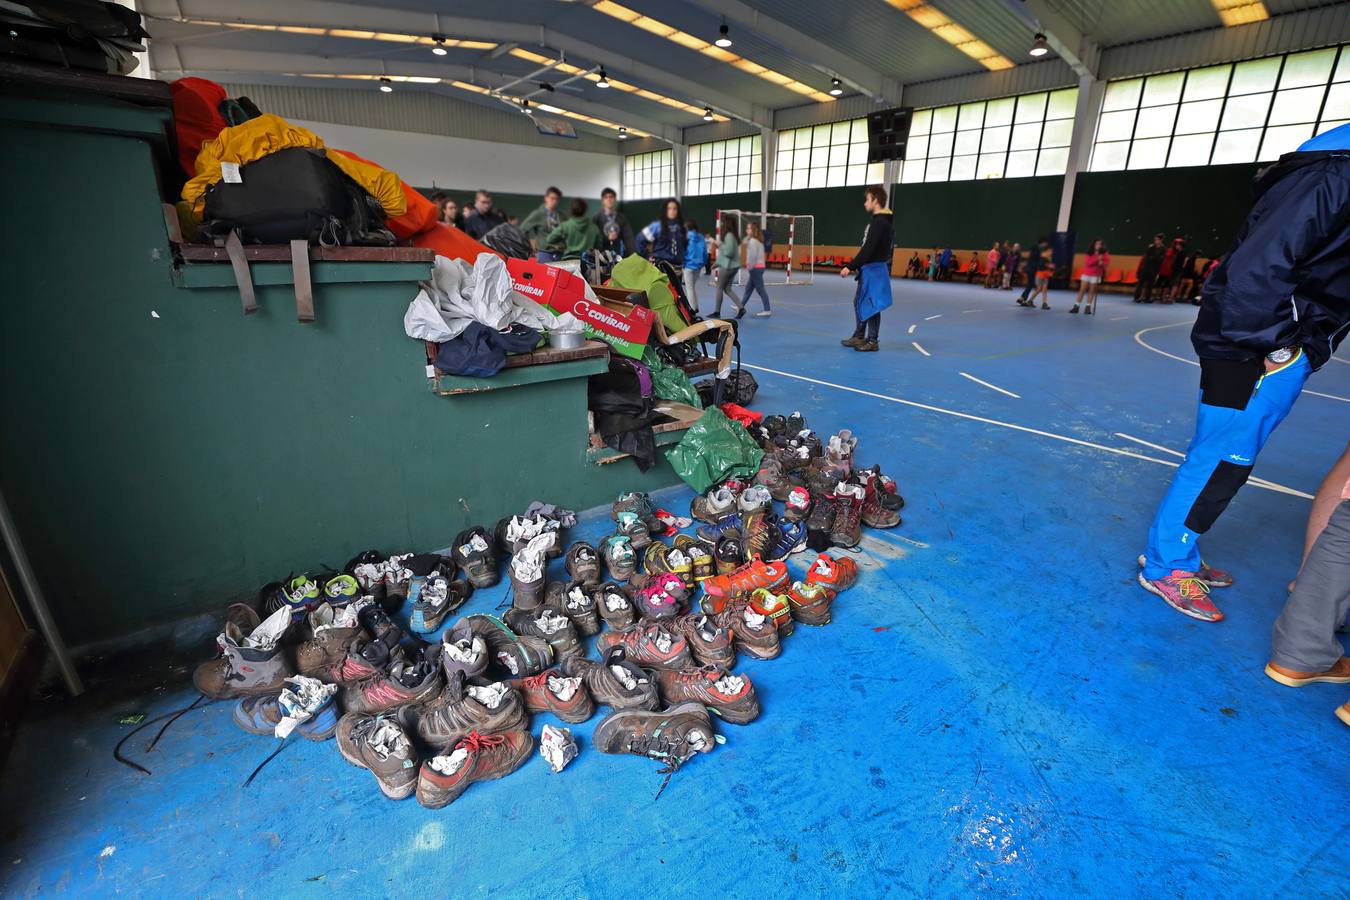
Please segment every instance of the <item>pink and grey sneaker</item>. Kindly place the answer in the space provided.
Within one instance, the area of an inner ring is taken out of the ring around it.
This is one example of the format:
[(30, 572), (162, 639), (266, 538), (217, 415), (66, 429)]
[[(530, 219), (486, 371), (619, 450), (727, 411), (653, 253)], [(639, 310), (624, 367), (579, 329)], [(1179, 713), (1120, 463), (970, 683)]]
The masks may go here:
[(1192, 618), (1208, 622), (1219, 622), (1225, 617), (1209, 598), (1210, 587), (1195, 573), (1175, 569), (1171, 575), (1158, 579), (1147, 579), (1141, 570), (1138, 579), (1140, 586), (1161, 598), (1179, 612)]
[[(1225, 571), (1214, 568), (1201, 560), (1199, 569), (1194, 573), (1196, 579), (1200, 581), (1210, 588), (1223, 588), (1231, 586), (1234, 582), (1232, 575)], [(1146, 565), (1146, 557), (1141, 554), (1138, 558), (1138, 564), (1141, 569)]]

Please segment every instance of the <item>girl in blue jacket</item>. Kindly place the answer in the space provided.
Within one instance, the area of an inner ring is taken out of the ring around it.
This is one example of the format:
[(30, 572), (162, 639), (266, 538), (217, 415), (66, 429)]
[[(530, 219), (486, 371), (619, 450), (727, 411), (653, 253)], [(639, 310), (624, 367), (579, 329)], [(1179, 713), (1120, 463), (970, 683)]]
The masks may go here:
[(707, 247), (704, 235), (699, 231), (696, 221), (689, 219), (685, 224), (687, 244), (683, 267), (683, 275), (686, 297), (692, 309), (698, 309), (700, 304), (697, 292), (698, 275), (703, 271), (708, 260)]
[(688, 243), (679, 200), (670, 197), (663, 206), (664, 215), (658, 220), (650, 224), (639, 233), (637, 240), (637, 248), (639, 254), (652, 260), (664, 260), (676, 268), (683, 268)]

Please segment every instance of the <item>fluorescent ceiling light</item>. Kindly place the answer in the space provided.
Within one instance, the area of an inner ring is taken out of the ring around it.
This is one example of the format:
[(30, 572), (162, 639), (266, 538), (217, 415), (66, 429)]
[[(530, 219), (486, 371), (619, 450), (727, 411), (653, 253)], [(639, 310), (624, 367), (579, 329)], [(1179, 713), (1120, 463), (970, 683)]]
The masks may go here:
[(819, 102), (828, 102), (834, 100), (832, 96), (806, 84), (747, 60), (729, 51), (723, 46), (719, 46), (646, 16), (610, 0), (600, 0), (591, 6), (593, 10), (620, 20), (725, 63), (730, 64)]
[[(703, 108), (651, 91), (605, 75), (609, 87), (625, 93), (631, 93), (654, 102), (701, 116), (705, 112)], [(556, 71), (570, 75), (576, 75), (598, 84), (601, 78), (601, 74), (594, 73), (575, 65), (522, 48), (513, 48), (510, 52), (512, 56), (542, 66), (551, 64)], [(715, 114), (714, 121), (729, 121), (728, 117)]]
[(257, 23), (203, 19), (186, 17), (175, 17), (169, 20), (184, 24), (209, 26), (243, 30), (257, 30), (377, 41), (395, 43), (415, 44), (429, 46), (438, 54), (446, 48), (455, 48), (488, 50), (496, 48), (498, 44), (494, 42), (448, 38), (444, 36), (372, 31), (368, 30)]
[(1221, 20), (1226, 27), (1231, 27), (1265, 20), (1271, 17), (1263, 2), (1247, 0), (1211, 0)]
[(953, 22), (943, 12), (923, 0), (887, 0), (893, 7), (906, 13), (910, 18), (992, 71), (1012, 68), (1014, 63), (977, 38), (963, 27)]

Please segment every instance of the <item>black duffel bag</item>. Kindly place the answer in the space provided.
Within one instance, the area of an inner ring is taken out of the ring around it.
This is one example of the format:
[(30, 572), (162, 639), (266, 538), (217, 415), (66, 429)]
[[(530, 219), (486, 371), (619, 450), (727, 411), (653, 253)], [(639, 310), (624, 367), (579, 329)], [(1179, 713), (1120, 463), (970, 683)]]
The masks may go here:
[[(725, 403), (729, 402), (747, 408), (755, 397), (758, 387), (757, 381), (751, 372), (738, 368), (730, 373), (725, 381), (721, 402)], [(716, 378), (707, 378), (696, 383), (695, 388), (705, 408), (713, 407), (716, 387)]]
[(385, 227), (384, 211), (377, 200), (333, 163), (322, 149), (285, 148), (238, 167), (238, 181), (223, 179), (207, 188), (202, 229), (208, 239), (235, 231), (243, 243), (284, 244), (296, 240), (327, 246), (392, 246), (396, 239)]

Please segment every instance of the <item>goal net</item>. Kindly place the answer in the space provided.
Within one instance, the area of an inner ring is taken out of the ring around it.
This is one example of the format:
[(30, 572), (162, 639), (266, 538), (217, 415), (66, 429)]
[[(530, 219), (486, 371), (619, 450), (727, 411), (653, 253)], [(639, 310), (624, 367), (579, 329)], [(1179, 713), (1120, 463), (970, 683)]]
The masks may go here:
[[(813, 284), (815, 262), (814, 216), (777, 213), (765, 213), (749, 210), (718, 210), (719, 236), (723, 222), (734, 228), (739, 240), (743, 240), (747, 221), (760, 225), (765, 246), (766, 263), (765, 284)], [(746, 281), (743, 271), (738, 277), (738, 284)]]

